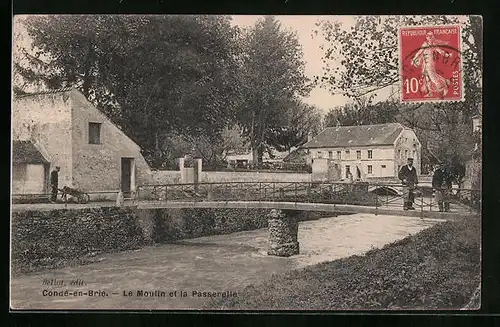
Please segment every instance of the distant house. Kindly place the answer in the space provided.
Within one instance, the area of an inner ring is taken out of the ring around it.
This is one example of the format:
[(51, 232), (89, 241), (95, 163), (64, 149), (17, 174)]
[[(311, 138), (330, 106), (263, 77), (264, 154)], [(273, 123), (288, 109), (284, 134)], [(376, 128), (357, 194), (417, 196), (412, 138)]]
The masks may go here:
[(480, 115), (476, 115), (472, 117), (472, 124), (473, 132), (481, 132), (482, 130), (482, 122), (481, 117)]
[(421, 174), (421, 145), (414, 131), (398, 123), (390, 123), (386, 124), (328, 127), (301, 147), (308, 151), (309, 163), (318, 158), (328, 159), (340, 172), (341, 178), (349, 178), (350, 172), (355, 178), (374, 177), (396, 177), (401, 165), (405, 165), (408, 157), (413, 157), (417, 173)]
[(248, 152), (241, 152), (243, 153), (235, 152), (231, 152), (226, 155), (226, 160), (229, 166), (233, 167), (237, 167), (241, 168), (246, 167), (250, 164), (254, 163), (253, 162), (252, 152)]
[(67, 186), (88, 192), (97, 191), (112, 191), (121, 189), (127, 195), (134, 191), (137, 185), (151, 181), (151, 170), (141, 154), (140, 147), (107, 118), (104, 114), (90, 103), (79, 91), (71, 88), (25, 95), (15, 98), (12, 105), (12, 130), (13, 146), (12, 150), (13, 192), (36, 193), (47, 189), (48, 172), (56, 166), (60, 166), (59, 181), (60, 187)]

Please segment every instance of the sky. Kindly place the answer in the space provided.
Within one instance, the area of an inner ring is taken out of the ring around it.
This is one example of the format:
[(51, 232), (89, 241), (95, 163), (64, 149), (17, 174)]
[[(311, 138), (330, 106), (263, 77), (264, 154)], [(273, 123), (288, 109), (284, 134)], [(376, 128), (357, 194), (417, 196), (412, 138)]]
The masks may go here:
[[(294, 15), (292, 16), (275, 16), (277, 20), (281, 22), (283, 28), (297, 32), (297, 36), (303, 50), (305, 66), (305, 72), (308, 77), (312, 79), (316, 76), (321, 76), (323, 72), (322, 58), (323, 52), (320, 48), (320, 46), (327, 43), (320, 33), (312, 37), (312, 31), (319, 29), (314, 25), (319, 19), (343, 22), (344, 26), (349, 26), (355, 22), (353, 16), (338, 16)], [(332, 94), (325, 88), (319, 87), (315, 87), (307, 98), (304, 98), (304, 102), (318, 107), (322, 112), (326, 114), (330, 108), (342, 105), (350, 101), (349, 99), (340, 94)], [(251, 27), (262, 16), (250, 15), (232, 15), (233, 24), (243, 27)]]

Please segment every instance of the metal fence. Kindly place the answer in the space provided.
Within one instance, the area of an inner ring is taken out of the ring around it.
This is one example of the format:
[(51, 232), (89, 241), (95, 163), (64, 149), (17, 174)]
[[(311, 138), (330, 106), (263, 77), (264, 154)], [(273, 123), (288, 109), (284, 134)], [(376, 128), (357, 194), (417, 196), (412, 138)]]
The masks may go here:
[[(143, 185), (138, 187), (135, 194), (134, 201), (141, 202), (153, 202), (162, 203), (170, 201), (196, 202), (203, 201), (262, 201), (323, 203), (370, 206), (378, 208), (392, 208), (396, 210), (402, 210), (405, 196), (403, 186), (395, 183), (368, 183), (364, 182), (358, 183), (334, 182), (229, 182), (215, 183), (170, 184), (164, 185)], [(481, 190), (453, 188), (450, 191), (450, 211), (457, 212), (479, 213), (481, 206)], [(435, 190), (431, 187), (421, 186), (414, 189), (414, 209), (422, 211), (439, 211), (438, 203), (435, 198)]]
[[(56, 203), (67, 203), (65, 204), (77, 203), (82, 204), (96, 202), (116, 202), (117, 197), (119, 190), (112, 190), (108, 191), (98, 191), (88, 192), (80, 191), (80, 196), (68, 194), (64, 197), (62, 191), (58, 192)], [(41, 193), (35, 194), (32, 193), (28, 194), (11, 194), (12, 204), (48, 203), (50, 203), (52, 194), (50, 193)]]

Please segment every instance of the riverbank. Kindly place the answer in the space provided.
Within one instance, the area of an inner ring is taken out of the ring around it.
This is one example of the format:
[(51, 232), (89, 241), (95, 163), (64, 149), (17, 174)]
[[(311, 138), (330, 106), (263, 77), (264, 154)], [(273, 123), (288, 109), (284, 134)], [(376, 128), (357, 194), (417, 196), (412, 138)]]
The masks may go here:
[(370, 310), (387, 309), (406, 309), (410, 310), (429, 309), (460, 309), (468, 304), (480, 281), (480, 219), (465, 220), (444, 222), (378, 249), (372, 249), (362, 256), (357, 255), (275, 275), (262, 283), (251, 285), (243, 289), (238, 297), (217, 299), (206, 303), (205, 309), (248, 310), (341, 310), (364, 309)]

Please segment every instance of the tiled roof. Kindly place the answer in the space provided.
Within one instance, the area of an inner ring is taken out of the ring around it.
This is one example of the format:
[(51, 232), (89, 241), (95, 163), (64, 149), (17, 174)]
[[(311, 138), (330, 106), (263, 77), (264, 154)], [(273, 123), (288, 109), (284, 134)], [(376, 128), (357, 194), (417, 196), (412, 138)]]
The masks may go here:
[(59, 93), (70, 91), (74, 89), (74, 87), (65, 87), (67, 88), (63, 88), (57, 89), (44, 91), (29, 93), (19, 94), (14, 97), (16, 98), (22, 98), (30, 96), (46, 94)]
[(33, 144), (32, 142), (28, 141), (13, 141), (12, 152), (12, 162), (15, 163), (49, 163)]
[(405, 128), (400, 123), (389, 123), (386, 124), (350, 126), (328, 127), (310, 141), (303, 145), (303, 148), (314, 148), (337, 147), (372, 146), (370, 145), (392, 145), (401, 132)]

